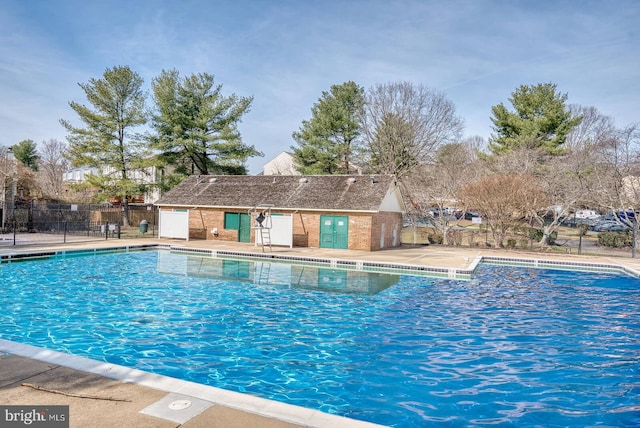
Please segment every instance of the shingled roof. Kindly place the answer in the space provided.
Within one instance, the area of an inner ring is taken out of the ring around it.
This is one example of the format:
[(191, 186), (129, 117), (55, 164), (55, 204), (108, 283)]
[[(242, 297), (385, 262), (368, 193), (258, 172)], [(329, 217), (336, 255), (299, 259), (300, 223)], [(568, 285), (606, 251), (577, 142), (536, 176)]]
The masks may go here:
[(160, 198), (154, 205), (189, 207), (231, 207), (249, 209), (257, 206), (272, 205), (274, 209), (335, 210), (348, 211), (379, 211), (389, 193), (396, 190), (396, 181), (393, 175), (336, 175), (286, 176), (242, 176), (217, 175), (213, 176), (190, 176)]

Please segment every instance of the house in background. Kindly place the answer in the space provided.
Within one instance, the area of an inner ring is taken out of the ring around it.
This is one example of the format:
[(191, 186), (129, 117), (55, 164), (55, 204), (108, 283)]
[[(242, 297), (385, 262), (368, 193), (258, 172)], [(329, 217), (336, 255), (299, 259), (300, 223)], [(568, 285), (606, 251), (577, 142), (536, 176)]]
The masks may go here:
[(263, 168), (263, 175), (300, 175), (295, 166), (293, 154), (285, 151), (283, 151), (277, 155), (277, 156), (266, 163)]
[[(293, 153), (283, 151), (274, 158), (267, 162), (263, 167), (262, 175), (301, 175), (301, 174), (296, 167)], [(349, 165), (349, 173), (362, 174), (362, 169), (357, 165), (350, 162)]]
[(63, 182), (67, 183), (78, 184), (83, 183), (88, 175), (92, 174), (96, 174), (100, 171), (96, 168), (84, 166), (86, 167), (76, 167), (69, 170), (63, 174)]
[[(160, 196), (160, 192), (156, 184), (160, 182), (164, 173), (164, 169), (153, 166), (138, 170), (131, 170), (129, 177), (132, 181), (142, 184), (149, 185), (149, 189), (146, 193), (137, 195), (132, 195), (131, 200), (132, 203), (147, 204), (153, 204)], [(80, 184), (86, 181), (87, 176), (91, 174), (100, 174), (107, 175), (116, 173), (119, 174), (113, 167), (105, 167), (101, 169), (86, 166), (84, 167), (77, 167), (70, 170), (63, 174), (63, 182), (71, 184)], [(114, 203), (120, 202), (115, 199), (110, 199), (109, 202)]]
[(400, 191), (394, 175), (343, 175), (301, 176), (297, 175), (279, 176), (258, 175), (254, 176), (191, 176), (165, 194), (154, 204), (160, 208), (160, 237), (247, 242), (261, 241), (262, 230), (257, 223), (260, 213), (267, 214), (266, 227), (278, 217), (290, 218), (290, 230), (283, 232), (290, 235), (290, 245), (300, 247), (338, 248), (370, 251), (399, 246), (404, 208)]

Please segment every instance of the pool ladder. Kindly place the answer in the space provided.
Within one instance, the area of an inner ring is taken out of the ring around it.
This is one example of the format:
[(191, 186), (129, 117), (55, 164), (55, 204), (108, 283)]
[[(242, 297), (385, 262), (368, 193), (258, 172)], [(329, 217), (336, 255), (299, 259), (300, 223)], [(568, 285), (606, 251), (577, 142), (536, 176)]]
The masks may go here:
[(271, 243), (270, 228), (264, 227), (260, 227), (259, 229), (261, 234), (261, 239), (262, 249), (263, 253), (265, 250), (265, 245), (268, 245), (270, 251), (272, 251)]
[(271, 263), (265, 262), (259, 262), (259, 269), (256, 262), (256, 268), (254, 272), (254, 280), (256, 284), (268, 284), (269, 280)]

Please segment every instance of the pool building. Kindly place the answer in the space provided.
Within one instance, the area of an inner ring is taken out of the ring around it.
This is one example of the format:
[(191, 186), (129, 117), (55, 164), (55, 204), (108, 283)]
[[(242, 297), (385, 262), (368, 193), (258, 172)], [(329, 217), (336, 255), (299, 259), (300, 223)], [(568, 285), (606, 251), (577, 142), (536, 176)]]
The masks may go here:
[[(254, 243), (265, 243), (295, 247), (312, 247), (372, 251), (400, 246), (402, 215), (405, 209), (396, 178), (391, 175), (231, 176), (190, 176), (156, 202), (160, 210), (160, 236), (168, 238), (197, 239)], [(258, 227), (258, 217), (263, 217), (263, 227)]]

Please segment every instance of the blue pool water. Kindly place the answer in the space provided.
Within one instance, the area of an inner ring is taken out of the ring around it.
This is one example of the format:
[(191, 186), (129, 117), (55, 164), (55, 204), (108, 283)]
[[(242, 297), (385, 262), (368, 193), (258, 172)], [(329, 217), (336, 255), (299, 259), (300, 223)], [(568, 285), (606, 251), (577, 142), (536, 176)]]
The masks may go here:
[(446, 426), (640, 426), (640, 281), (625, 276), (490, 266), (481, 266), (474, 281), (439, 280), (421, 277), (373, 275), (275, 263), (223, 261), (161, 250), (33, 261), (0, 265), (0, 338), (7, 339), (312, 408), (349, 417), (399, 427)]

